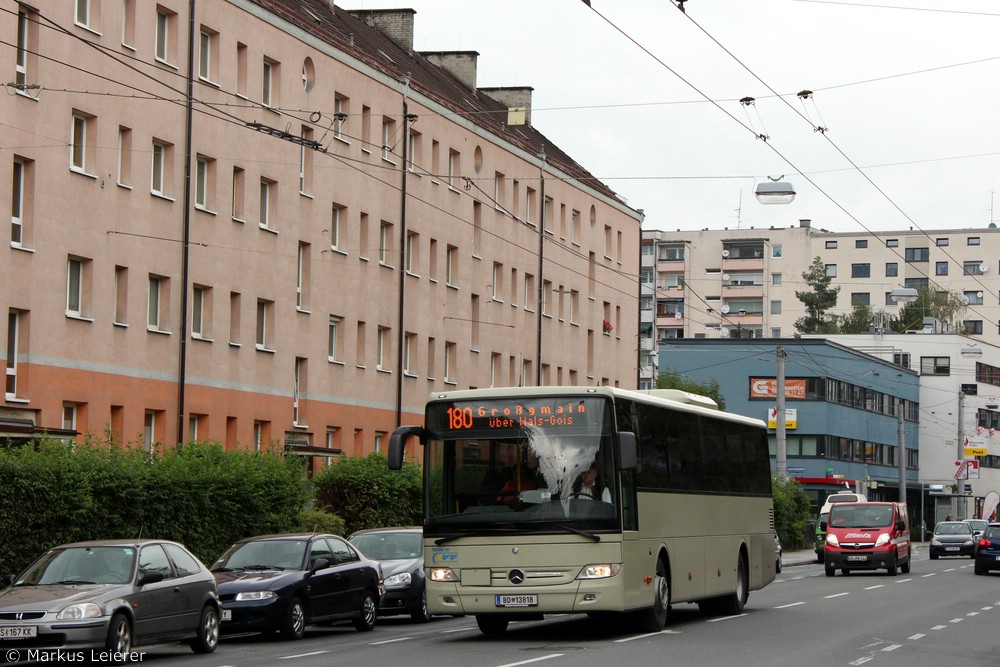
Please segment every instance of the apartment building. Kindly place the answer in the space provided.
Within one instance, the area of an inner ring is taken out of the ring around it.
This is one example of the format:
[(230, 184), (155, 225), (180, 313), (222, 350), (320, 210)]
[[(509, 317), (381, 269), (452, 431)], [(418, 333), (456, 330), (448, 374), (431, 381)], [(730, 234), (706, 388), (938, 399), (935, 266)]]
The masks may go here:
[(0, 197), (11, 212), (10, 234), (0, 262), (0, 305), (7, 314), (0, 349), (7, 377), (2, 419), (49, 429), (153, 446), (187, 440), (216, 440), (230, 448), (280, 445), (323, 462), (340, 453), (363, 454), (382, 448), (396, 424), (419, 422), (428, 393), (483, 386), (553, 384), (635, 386), (640, 215), (531, 125), (531, 88), (477, 88), (475, 52), (413, 52), (413, 10), (349, 11), (329, 0), (158, 0), (39, 0), (29, 4), (5, 0), (0, 29), (11, 45), (8, 93), (0, 99), (4, 136)]
[[(641, 355), (640, 386), (652, 386), (657, 374), (657, 351), (661, 341), (677, 338), (788, 337), (796, 334), (795, 322), (806, 314), (795, 292), (812, 290), (801, 278), (818, 256), (840, 294), (831, 314), (849, 315), (855, 304), (868, 304), (877, 316), (873, 324), (878, 329), (886, 317), (896, 317), (900, 308), (889, 295), (897, 287), (929, 288), (956, 294), (966, 305), (959, 324), (967, 336), (1000, 345), (1000, 236), (994, 224), (982, 229), (834, 233), (813, 226), (807, 219), (785, 228), (776, 227), (667, 232), (656, 230), (644, 230), (641, 255), (640, 340)], [(922, 322), (913, 322), (911, 328), (922, 328)]]

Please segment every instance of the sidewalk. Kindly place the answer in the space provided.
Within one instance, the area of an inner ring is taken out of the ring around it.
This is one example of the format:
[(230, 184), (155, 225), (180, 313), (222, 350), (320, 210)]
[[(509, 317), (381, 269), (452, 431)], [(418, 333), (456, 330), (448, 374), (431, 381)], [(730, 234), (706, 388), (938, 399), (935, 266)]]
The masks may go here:
[(792, 566), (813, 564), (818, 562), (815, 551), (812, 548), (793, 551), (787, 551), (782, 553), (782, 567), (788, 567)]

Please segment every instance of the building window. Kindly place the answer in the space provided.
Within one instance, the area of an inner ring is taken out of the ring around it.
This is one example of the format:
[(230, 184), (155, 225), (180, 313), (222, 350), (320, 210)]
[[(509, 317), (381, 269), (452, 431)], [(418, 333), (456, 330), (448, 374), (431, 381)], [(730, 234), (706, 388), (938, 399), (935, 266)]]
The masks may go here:
[(273, 333), (274, 327), (274, 302), (266, 299), (257, 299), (257, 305), (256, 324), (255, 345), (258, 350), (267, 351), (274, 351)]
[(162, 332), (166, 330), (165, 326), (167, 319), (166, 315), (169, 302), (168, 284), (168, 278), (150, 274), (148, 284), (147, 317), (147, 329)]
[(770, 303), (770, 313), (776, 315), (781, 314), (781, 300), (772, 300)]
[(825, 242), (825, 249), (837, 249), (838, 243), (837, 241), (833, 240), (829, 240)]
[(885, 264), (885, 277), (898, 277), (898, 263), (894, 262), (889, 262)]
[(22, 5), (18, 5), (17, 23), (15, 73), (14, 83), (16, 92), (21, 93), (26, 93), (26, 87), (29, 83), (29, 72), (34, 69), (37, 57), (37, 37), (38, 15), (32, 10)]
[(154, 140), (152, 144), (151, 187), (151, 194), (168, 197), (172, 189), (173, 159), (173, 145), (159, 140)]
[(10, 398), (16, 398), (18, 390), (17, 383), (18, 361), (22, 322), (21, 312), (11, 309), (8, 314), (6, 346), (5, 397)]
[(949, 245), (949, 240), (948, 238), (940, 237), (942, 238), (937, 238), (935, 241), (936, 246), (941, 247), (945, 247)]
[(893, 248), (898, 247), (899, 244), (898, 239), (887, 239), (885, 242), (886, 247)]
[(967, 245), (970, 246), (979, 246), (981, 242), (980, 237), (968, 237), (967, 240)]
[(330, 229), (331, 247), (332, 250), (340, 250), (341, 238), (341, 221), (343, 214), (344, 207), (338, 204), (333, 203), (331, 213), (331, 225)]
[(852, 269), (851, 278), (869, 278), (871, 274), (870, 268), (870, 264), (866, 263), (857, 263), (852, 265)]
[(984, 263), (977, 261), (963, 262), (963, 274), (966, 275), (978, 276), (983, 274), (986, 266)]
[(328, 360), (332, 362), (339, 361), (338, 357), (339, 351), (339, 326), (342, 318), (335, 315), (330, 315), (328, 326)]
[(782, 257), (782, 244), (775, 244), (771, 246), (771, 254), (772, 258), (778, 258)]
[(334, 137), (338, 139), (344, 139), (343, 130), (349, 116), (349, 98), (336, 93), (334, 103)]
[(306, 393), (307, 371), (307, 360), (300, 357), (296, 357), (294, 363), (293, 390), (293, 400), (292, 404), (293, 414), (293, 425), (297, 427), (303, 427), (305, 423), (303, 412), (302, 397)]
[(88, 298), (91, 260), (71, 256), (68, 260), (67, 277), (67, 288), (66, 315), (74, 317), (85, 317), (89, 311), (89, 303)]
[(965, 334), (970, 335), (981, 335), (983, 332), (983, 320), (967, 320), (963, 322), (963, 329)]
[(446, 284), (450, 286), (454, 286), (457, 284), (458, 270), (458, 248), (449, 244), (446, 249)]
[(395, 121), (389, 117), (383, 117), (382, 124), (382, 136), (381, 155), (383, 159), (392, 162), (393, 154), (393, 146), (395, 130)]
[(405, 270), (409, 273), (416, 275), (419, 273), (419, 259), (418, 255), (419, 241), (419, 236), (417, 233), (408, 231), (406, 235), (405, 260)]
[(391, 345), (391, 329), (380, 325), (377, 329), (376, 350), (376, 368), (381, 371), (390, 371), (391, 357), (390, 353)]
[(309, 300), (310, 274), (311, 268), (310, 263), (310, 248), (311, 244), (304, 242), (299, 242), (298, 246), (296, 284), (296, 308), (301, 311), (308, 312)]
[(199, 285), (193, 285), (192, 302), (191, 325), (193, 337), (205, 339), (209, 338), (210, 308), (210, 300), (211, 288)]
[(268, 230), (274, 230), (275, 221), (274, 216), (274, 209), (276, 205), (276, 190), (277, 186), (276, 182), (262, 177), (260, 181), (259, 214), (259, 227)]
[(230, 346), (240, 347), (241, 305), (241, 294), (238, 292), (230, 292), (229, 325), (230, 330), (229, 337)]
[(984, 301), (984, 293), (981, 291), (965, 291), (963, 294), (963, 300), (969, 305), (983, 305)]
[(123, 266), (115, 266), (115, 294), (114, 323), (118, 325), (127, 326), (128, 283), (128, 268)]
[(245, 170), (239, 167), (234, 166), (233, 170), (232, 185), (232, 218), (234, 221), (243, 222), (245, 218)]
[(870, 305), (870, 293), (851, 293), (851, 306), (866, 305)]
[(248, 97), (248, 49), (246, 44), (238, 42), (236, 48), (236, 94), (244, 98)]
[(117, 167), (117, 184), (126, 187), (131, 187), (132, 129), (119, 125), (118, 142)]
[(379, 231), (379, 261), (381, 265), (391, 266), (392, 242), (392, 224), (385, 221), (381, 221)]
[(71, 157), (71, 170), (89, 175), (88, 168), (93, 159), (94, 146), (90, 135), (94, 133), (95, 118), (91, 116), (75, 111), (72, 116)]
[(215, 160), (206, 156), (198, 155), (196, 161), (195, 188), (195, 207), (206, 211), (211, 211), (214, 203), (215, 177)]
[(420, 164), (421, 134), (410, 129), (408, 134), (407, 161), (406, 167), (411, 172), (415, 171), (416, 165)]
[(444, 369), (444, 382), (454, 384), (457, 377), (456, 358), (456, 344), (452, 342), (445, 342)]
[(920, 375), (926, 375), (950, 376), (950, 357), (936, 357), (930, 356), (928, 357), (921, 357), (920, 362)]
[(925, 262), (929, 261), (929, 248), (925, 247), (914, 247), (912, 248), (906, 248), (904, 252), (904, 257), (906, 262)]
[(99, 2), (96, 0), (75, 0), (75, 7), (74, 20), (77, 25), (94, 30), (99, 23), (98, 18)]
[(417, 342), (417, 336), (413, 333), (405, 333), (403, 344), (403, 370), (404, 374), (415, 375), (416, 362), (415, 353)]
[(461, 176), (461, 157), (459, 152), (454, 150), (449, 150), (448, 161), (448, 169), (447, 182), (450, 187), (456, 187), (456, 182)]
[(299, 185), (301, 194), (308, 195), (312, 190), (313, 155), (314, 151), (309, 145), (313, 143), (313, 130), (306, 126), (302, 126), (301, 131), (301, 135), (302, 142), (299, 148), (300, 153), (299, 160)]
[(13, 161), (11, 211), (11, 228), (10, 241), (12, 247), (23, 247), (30, 243), (31, 219), (31, 214), (33, 199), (33, 161), (15, 156)]
[(940, 261), (935, 263), (935, 275), (942, 276), (948, 275), (948, 261)]
[(868, 248), (868, 240), (862, 239), (857, 239), (855, 242), (855, 248), (861, 249), (864, 248)]
[(177, 14), (161, 7), (157, 7), (155, 33), (155, 56), (156, 60), (169, 64), (176, 61), (176, 26)]
[(782, 283), (782, 273), (772, 273), (772, 285), (776, 286), (780, 286)]
[(199, 76), (201, 79), (211, 83), (218, 80), (218, 69), (219, 65), (218, 60), (219, 37), (218, 33), (203, 26), (200, 31), (199, 48)]
[(277, 84), (278, 64), (266, 57), (263, 61), (262, 72), (262, 103), (264, 106), (271, 107), (277, 106)]
[(837, 264), (825, 264), (825, 270), (826, 276), (834, 278), (837, 276)]

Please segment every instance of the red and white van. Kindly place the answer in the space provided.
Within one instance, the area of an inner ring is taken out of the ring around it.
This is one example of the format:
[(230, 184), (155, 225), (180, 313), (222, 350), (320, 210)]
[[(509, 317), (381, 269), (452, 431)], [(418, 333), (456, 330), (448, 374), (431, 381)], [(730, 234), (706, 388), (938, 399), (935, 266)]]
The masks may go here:
[(861, 503), (840, 503), (832, 505), (825, 525), (826, 539), (824, 558), (826, 576), (834, 576), (838, 568), (845, 574), (853, 570), (871, 570), (886, 569), (890, 576), (896, 575), (898, 568), (905, 574), (910, 571), (912, 549), (906, 508), (905, 504), (893, 502), (865, 502)]

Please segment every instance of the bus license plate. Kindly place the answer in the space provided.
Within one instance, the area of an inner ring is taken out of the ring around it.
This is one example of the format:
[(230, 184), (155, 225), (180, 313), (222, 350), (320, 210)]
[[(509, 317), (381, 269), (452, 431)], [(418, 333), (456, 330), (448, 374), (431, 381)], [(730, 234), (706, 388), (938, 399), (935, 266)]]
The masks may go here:
[(0, 639), (16, 639), (33, 638), (37, 637), (37, 626), (0, 626)]
[(538, 596), (534, 594), (528, 594), (524, 595), (495, 595), (495, 605), (498, 607), (529, 607), (538, 605)]
[(868, 560), (867, 555), (847, 555), (846, 560), (850, 562), (864, 562)]

